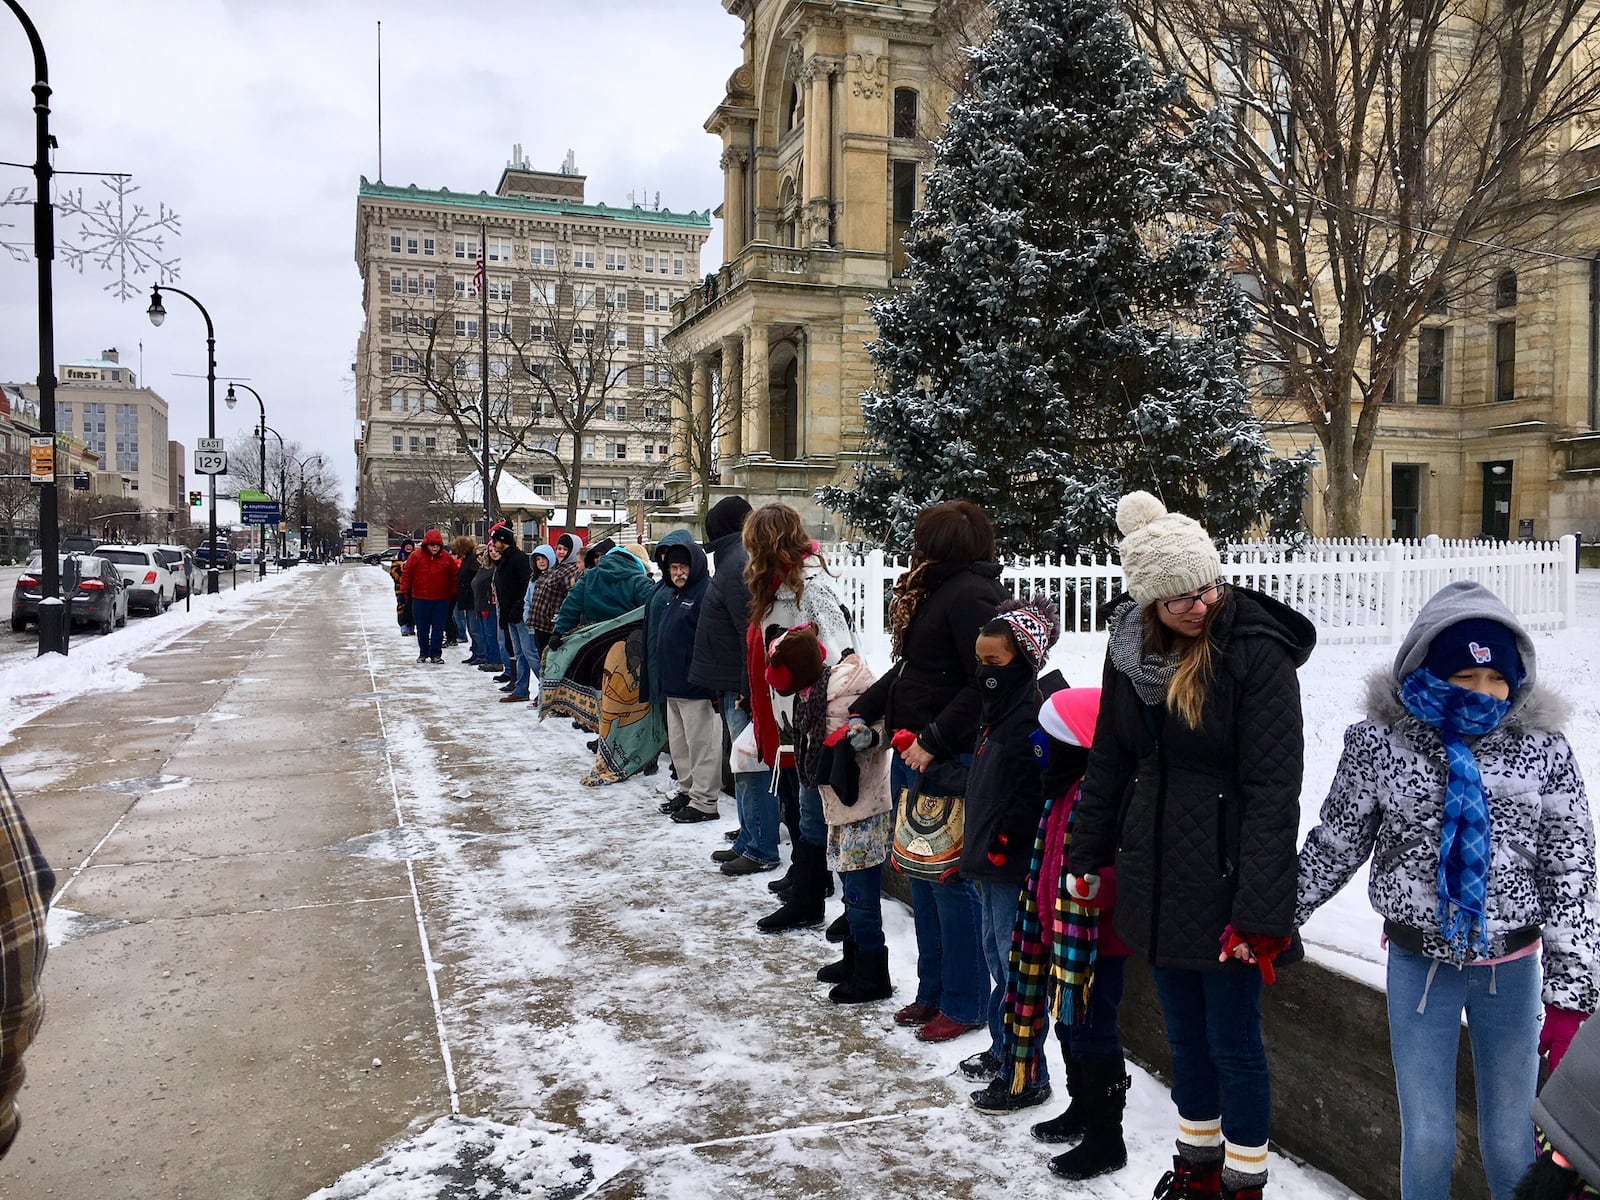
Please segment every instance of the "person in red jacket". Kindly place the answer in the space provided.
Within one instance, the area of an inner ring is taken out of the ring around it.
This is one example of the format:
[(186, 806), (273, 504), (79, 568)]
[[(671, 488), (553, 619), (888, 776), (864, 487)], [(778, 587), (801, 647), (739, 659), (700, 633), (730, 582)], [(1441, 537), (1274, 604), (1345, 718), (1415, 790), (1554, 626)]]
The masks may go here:
[(411, 603), (419, 649), (418, 663), (440, 664), (444, 629), (457, 588), (460, 561), (446, 549), (443, 535), (438, 529), (430, 529), (424, 536), (421, 549), (406, 560), (401, 572), (401, 593)]

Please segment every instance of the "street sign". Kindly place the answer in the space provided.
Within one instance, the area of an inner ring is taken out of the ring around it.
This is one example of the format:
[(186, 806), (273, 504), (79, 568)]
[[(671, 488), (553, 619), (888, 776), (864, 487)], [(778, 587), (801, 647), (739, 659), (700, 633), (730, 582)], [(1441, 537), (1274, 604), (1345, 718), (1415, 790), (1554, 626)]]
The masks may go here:
[[(212, 451), (197, 449), (194, 453), (194, 469), (196, 474), (209, 475), (222, 475), (227, 474), (228, 466), (226, 451)], [(200, 439), (205, 442), (212, 439)]]
[(241, 523), (249, 525), (275, 526), (281, 521), (281, 508), (279, 502), (272, 500), (258, 501), (245, 499), (241, 504)]
[(55, 437), (48, 435), (30, 437), (30, 483), (40, 485), (49, 484), (54, 481), (55, 453)]
[(226, 449), (224, 440), (219, 438), (198, 438), (196, 446), (197, 450), (210, 453), (223, 453)]
[(365, 539), (368, 535), (368, 527), (366, 522), (354, 522), (351, 528), (351, 536), (356, 539)]

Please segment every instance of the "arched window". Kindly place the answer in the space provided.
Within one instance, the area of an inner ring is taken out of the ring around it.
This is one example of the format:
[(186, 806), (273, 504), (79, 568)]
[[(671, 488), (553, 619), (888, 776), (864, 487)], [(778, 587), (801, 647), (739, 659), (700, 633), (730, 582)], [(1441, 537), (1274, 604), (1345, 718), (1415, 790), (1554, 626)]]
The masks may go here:
[(779, 199), (779, 243), (793, 248), (798, 245), (798, 214), (797, 189), (793, 178), (786, 178), (781, 185)]
[(792, 82), (785, 83), (784, 102), (784, 122), (783, 131), (787, 133), (795, 129), (799, 119), (800, 111), (800, 91), (796, 83)]
[(917, 137), (918, 104), (919, 100), (918, 93), (912, 88), (898, 88), (894, 90), (893, 111), (893, 136), (898, 139), (913, 139)]
[(1518, 283), (1516, 273), (1511, 270), (1507, 270), (1498, 277), (1495, 284), (1495, 308), (1500, 309), (1517, 306)]

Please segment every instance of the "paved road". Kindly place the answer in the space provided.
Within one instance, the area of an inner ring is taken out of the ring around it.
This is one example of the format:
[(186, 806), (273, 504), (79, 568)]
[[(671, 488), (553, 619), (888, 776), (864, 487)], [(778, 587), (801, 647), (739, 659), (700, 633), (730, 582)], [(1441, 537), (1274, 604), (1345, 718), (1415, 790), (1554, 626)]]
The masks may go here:
[[(331, 603), (344, 572), (306, 570), (306, 587), (266, 596), (243, 617), (211, 623), (134, 665), (149, 680), (139, 689), (66, 706), (23, 727), (0, 755), (60, 878), (47, 980), (49, 1016), (29, 1059), (22, 1141), (0, 1165), (0, 1197), (304, 1197), (344, 1170), (370, 1160), (419, 1111), (448, 1112), (406, 863), (336, 849), (395, 823), (394, 802), (379, 772), (383, 743), (356, 611)], [(340, 737), (365, 748), (335, 752)]]

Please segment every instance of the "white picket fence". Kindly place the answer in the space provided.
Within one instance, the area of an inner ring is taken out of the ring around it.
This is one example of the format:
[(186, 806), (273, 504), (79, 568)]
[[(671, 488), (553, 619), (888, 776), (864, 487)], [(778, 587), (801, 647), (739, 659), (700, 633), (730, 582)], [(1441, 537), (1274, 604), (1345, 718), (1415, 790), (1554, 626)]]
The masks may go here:
[[(1224, 578), (1275, 597), (1310, 618), (1324, 642), (1395, 642), (1402, 636), (1428, 598), (1451, 580), (1473, 580), (1492, 590), (1531, 628), (1567, 628), (1576, 610), (1576, 544), (1570, 534), (1556, 542), (1451, 541), (1432, 537), (1416, 541), (1318, 541), (1297, 550), (1259, 542), (1230, 547), (1223, 557)], [(1005, 562), (1001, 580), (1012, 594), (1055, 604), (1063, 634), (1103, 634), (1108, 601), (1123, 591), (1121, 567), (1110, 559), (1071, 562), (1031, 557)], [(886, 625), (889, 590), (907, 563), (883, 552), (833, 544), (822, 548), (858, 630), (858, 645), (869, 657), (886, 659), (891, 644)]]

